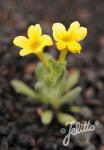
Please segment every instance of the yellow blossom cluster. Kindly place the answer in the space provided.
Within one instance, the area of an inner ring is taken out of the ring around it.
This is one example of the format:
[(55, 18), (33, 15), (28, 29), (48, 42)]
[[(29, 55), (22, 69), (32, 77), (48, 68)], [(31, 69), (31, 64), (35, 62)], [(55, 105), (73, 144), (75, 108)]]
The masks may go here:
[[(87, 28), (83, 27), (81, 27), (79, 22), (78, 21), (74, 21), (69, 27), (67, 31), (65, 27), (63, 24), (59, 23), (54, 23), (52, 27), (53, 32), (53, 36), (56, 42), (57, 49), (60, 50), (60, 54), (59, 61), (62, 62), (65, 60), (66, 55), (68, 52), (68, 51), (72, 53), (80, 53), (82, 48), (79, 42), (85, 38), (87, 34)], [(33, 53), (38, 56), (41, 61), (47, 66), (47, 62), (44, 56), (43, 51), (44, 47), (47, 46), (52, 46), (53, 44), (52, 38), (48, 35), (42, 34), (42, 30), (40, 25), (38, 24), (34, 25), (30, 25), (27, 32), (28, 38), (27, 38), (24, 36), (16, 36), (18, 37), (14, 38), (13, 43), (17, 46), (22, 48), (19, 53), (21, 57), (29, 54), (32, 53)]]

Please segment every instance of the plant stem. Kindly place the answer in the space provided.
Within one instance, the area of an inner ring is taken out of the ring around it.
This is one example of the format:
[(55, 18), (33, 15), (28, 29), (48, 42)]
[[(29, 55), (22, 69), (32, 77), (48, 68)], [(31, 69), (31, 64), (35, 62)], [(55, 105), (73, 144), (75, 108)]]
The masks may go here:
[(42, 61), (45, 67), (48, 68), (48, 62), (45, 57), (43, 53), (43, 51), (37, 54), (38, 58)]
[(61, 51), (59, 58), (59, 62), (63, 63), (65, 60), (67, 53), (67, 51), (69, 50), (65, 49)]
[(54, 109), (57, 110), (60, 108), (60, 103), (59, 99), (54, 100), (56, 101), (53, 100), (50, 102)]

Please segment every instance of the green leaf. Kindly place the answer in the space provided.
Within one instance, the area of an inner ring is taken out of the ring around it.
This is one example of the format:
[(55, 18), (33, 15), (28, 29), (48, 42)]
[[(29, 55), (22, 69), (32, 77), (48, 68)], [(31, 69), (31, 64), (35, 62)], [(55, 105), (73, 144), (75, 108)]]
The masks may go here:
[(67, 94), (62, 97), (60, 102), (61, 104), (72, 101), (73, 100), (79, 95), (81, 91), (81, 87), (77, 87), (75, 88), (67, 93)]
[(42, 63), (38, 63), (37, 67), (36, 68), (35, 73), (37, 80), (42, 81), (44, 81), (44, 79), (46, 75), (47, 72), (46, 69)]
[(79, 79), (80, 75), (80, 74), (79, 70), (74, 70), (69, 76), (66, 83), (66, 92), (69, 88), (70, 89), (76, 85)]
[(42, 111), (41, 115), (40, 115), (42, 123), (46, 125), (48, 125), (52, 120), (53, 116), (53, 112), (49, 110), (45, 110), (47, 111)]
[(76, 122), (76, 119), (71, 115), (65, 113), (59, 112), (57, 114), (57, 118), (59, 122), (60, 123), (64, 125), (66, 125), (64, 124), (71, 122), (69, 123), (73, 122)]
[(23, 94), (30, 97), (34, 99), (37, 98), (37, 94), (34, 92), (36, 91), (34, 91), (30, 88), (24, 83), (18, 80), (11, 80), (11, 84), (13, 88), (14, 88), (17, 93)]
[(81, 107), (77, 106), (72, 106), (70, 109), (71, 112), (77, 113), (81, 112)]
[(51, 55), (45, 55), (49, 57), (47, 57), (48, 64), (48, 68), (46, 69), (43, 64), (39, 63), (36, 68), (36, 76), (38, 80), (43, 82), (49, 86), (49, 87), (54, 86), (58, 83), (63, 80), (64, 76), (65, 72), (66, 74), (65, 65), (63, 64), (61, 64), (52, 57), (49, 56)]

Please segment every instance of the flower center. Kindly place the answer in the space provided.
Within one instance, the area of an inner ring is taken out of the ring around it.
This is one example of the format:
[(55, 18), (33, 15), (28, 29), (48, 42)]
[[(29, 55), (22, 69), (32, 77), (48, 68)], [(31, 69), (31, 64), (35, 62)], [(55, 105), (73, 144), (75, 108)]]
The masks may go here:
[(35, 50), (36, 49), (38, 48), (41, 42), (42, 41), (32, 41), (30, 44), (31, 49)]
[(69, 35), (67, 31), (66, 33), (63, 37), (63, 41), (67, 43), (68, 42), (72, 41), (72, 36)]

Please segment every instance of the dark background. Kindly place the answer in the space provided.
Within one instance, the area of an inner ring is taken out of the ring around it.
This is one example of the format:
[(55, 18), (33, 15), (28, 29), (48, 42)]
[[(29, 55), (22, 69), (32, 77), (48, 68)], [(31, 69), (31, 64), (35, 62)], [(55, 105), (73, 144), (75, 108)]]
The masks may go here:
[[(53, 123), (51, 127), (45, 127), (38, 123), (39, 120), (37, 116), (34, 112), (35, 104), (27, 104), (26, 100), (27, 98), (21, 95), (16, 94), (13, 90), (10, 85), (10, 80), (16, 78), (29, 84), (32, 88), (35, 80), (34, 75), (35, 64), (33, 63), (38, 60), (35, 56), (31, 55), (21, 58), (18, 54), (18, 48), (14, 46), (12, 42), (14, 37), (20, 35), (26, 35), (26, 31), (29, 25), (39, 23), (42, 27), (44, 32), (48, 34), (52, 35), (51, 27), (54, 22), (59, 22), (63, 23), (67, 27), (69, 27), (70, 23), (77, 20), (84, 26), (88, 28), (88, 33), (87, 38), (83, 40), (82, 44), (83, 46), (83, 50), (81, 54), (77, 55), (69, 54), (67, 59), (68, 61), (68, 68), (72, 69), (76, 68), (80, 69), (81, 73), (81, 77), (79, 83), (82, 86), (83, 90), (79, 99), (78, 104), (85, 107), (84, 111), (81, 116), (83, 120), (89, 119), (93, 121), (98, 120), (104, 124), (104, 57), (104, 0), (0, 0), (0, 150), (22, 150), (33, 149), (31, 150), (43, 149), (47, 150), (49, 146), (50, 150), (65, 148), (60, 147), (60, 139), (57, 135), (61, 136), (58, 132), (59, 126), (57, 123)], [(104, 134), (102, 129), (100, 129), (92, 134), (92, 140), (88, 137), (77, 138), (68, 148), (73, 150), (77, 149), (90, 150), (104, 150)], [(57, 57), (58, 52), (52, 48), (46, 48), (46, 50), (49, 50), (53, 55)], [(25, 127), (30, 128), (29, 132), (28, 134), (24, 132)], [(85, 143), (89, 138), (89, 146)], [(58, 143), (55, 139), (59, 139)], [(34, 117), (36, 120), (34, 123)], [(32, 135), (33, 132), (36, 135)]]

